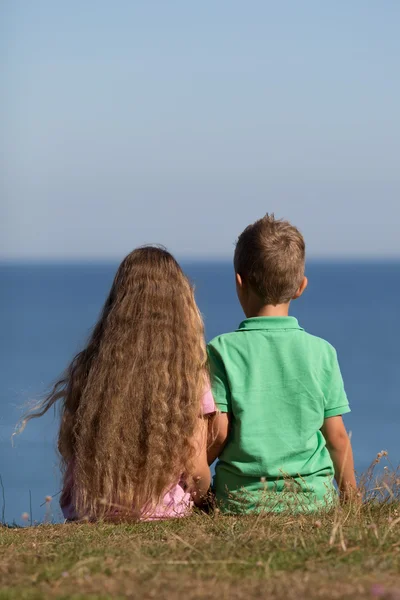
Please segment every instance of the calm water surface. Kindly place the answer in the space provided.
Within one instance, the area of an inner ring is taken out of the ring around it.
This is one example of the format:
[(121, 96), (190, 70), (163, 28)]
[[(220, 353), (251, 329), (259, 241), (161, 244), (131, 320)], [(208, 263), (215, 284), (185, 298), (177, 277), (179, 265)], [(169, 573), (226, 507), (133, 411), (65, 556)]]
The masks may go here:
[[(53, 413), (31, 423), (12, 448), (10, 438), (24, 405), (39, 397), (81, 347), (97, 317), (115, 273), (116, 265), (9, 265), (0, 267), (0, 356), (1, 360), (0, 405), (0, 469), (6, 500), (4, 512), (6, 521), (21, 523), (21, 514), (29, 511), (29, 489), (31, 493), (33, 518), (43, 520), (45, 496), (59, 491), (59, 477), (55, 447), (57, 421)], [(292, 313), (309, 332), (328, 339), (337, 349), (348, 394), (353, 412), (345, 420), (352, 434), (357, 470), (364, 471), (380, 449), (387, 449), (394, 464), (400, 463), (400, 360), (398, 306), (400, 295), (400, 263), (352, 264), (315, 263), (308, 266), (309, 287), (303, 298), (294, 303)], [(231, 265), (218, 263), (194, 263), (184, 265), (186, 271), (195, 283), (198, 303), (205, 319), (207, 339), (236, 328), (243, 317), (235, 296)], [(54, 518), (61, 518), (54, 501)], [(0, 489), (0, 519), (3, 507)]]

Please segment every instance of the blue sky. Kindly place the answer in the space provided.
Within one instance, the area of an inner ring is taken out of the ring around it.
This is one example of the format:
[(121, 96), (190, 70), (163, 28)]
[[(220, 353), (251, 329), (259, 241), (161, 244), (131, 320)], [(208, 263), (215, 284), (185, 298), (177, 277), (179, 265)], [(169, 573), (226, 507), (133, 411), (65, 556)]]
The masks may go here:
[(265, 0), (225, 0), (196, 2), (166, 0), (69, 0), (1, 0), (0, 9), (1, 100), (0, 179), (0, 259), (40, 259), (119, 258), (141, 243), (160, 242), (180, 257), (229, 257), (238, 233), (249, 223), (269, 211), (290, 219), (303, 230), (311, 256), (400, 256), (400, 35), (400, 3), (396, 0), (376, 0), (281, 2)]

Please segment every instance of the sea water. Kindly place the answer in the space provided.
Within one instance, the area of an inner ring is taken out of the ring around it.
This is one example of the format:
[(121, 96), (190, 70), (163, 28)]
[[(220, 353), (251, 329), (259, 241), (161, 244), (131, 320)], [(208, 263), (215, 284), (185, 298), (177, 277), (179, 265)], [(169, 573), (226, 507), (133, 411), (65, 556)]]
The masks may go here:
[[(45, 495), (56, 495), (60, 488), (56, 443), (57, 419), (53, 412), (29, 424), (24, 432), (11, 443), (11, 437), (16, 423), (28, 403), (41, 398), (43, 393), (64, 369), (75, 353), (80, 350), (97, 318), (110, 286), (117, 266), (112, 264), (70, 265), (22, 265), (8, 264), (0, 267), (0, 473), (3, 490), (0, 486), (0, 520), (21, 523), (21, 513), (32, 511), (33, 520), (41, 521), (45, 513)], [(292, 304), (292, 313), (306, 330), (328, 340), (336, 347), (352, 411), (346, 418), (346, 425), (351, 432), (357, 471), (364, 472), (379, 450), (386, 449), (393, 464), (400, 464), (400, 324), (397, 320), (400, 295), (400, 263), (329, 263), (315, 262), (308, 265), (309, 286), (304, 296)], [(234, 280), (231, 264), (214, 262), (183, 263), (185, 271), (195, 283), (197, 300), (204, 317), (207, 339), (236, 328), (243, 316), (235, 295)], [(55, 498), (51, 505), (55, 521), (61, 518)]]

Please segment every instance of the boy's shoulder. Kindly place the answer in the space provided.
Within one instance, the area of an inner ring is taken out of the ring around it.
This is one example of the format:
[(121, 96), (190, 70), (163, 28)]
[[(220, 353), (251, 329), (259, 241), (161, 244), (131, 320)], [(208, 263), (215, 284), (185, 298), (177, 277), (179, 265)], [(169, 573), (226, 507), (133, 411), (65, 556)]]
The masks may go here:
[[(303, 344), (316, 352), (318, 352), (327, 357), (336, 358), (336, 350), (333, 345), (326, 340), (315, 335), (309, 333), (303, 329), (299, 329), (299, 339)], [(243, 330), (236, 330), (228, 333), (221, 334), (215, 337), (207, 344), (208, 348), (212, 349), (220, 353), (227, 349), (241, 344), (243, 340)]]
[(332, 354), (336, 355), (336, 350), (334, 346), (329, 342), (323, 338), (309, 333), (304, 330), (302, 332), (306, 337), (309, 344), (330, 355)]
[(210, 341), (208, 342), (207, 346), (210, 348), (219, 349), (237, 343), (241, 336), (240, 335), (241, 332), (236, 330), (236, 331), (229, 332), (221, 334), (215, 337)]

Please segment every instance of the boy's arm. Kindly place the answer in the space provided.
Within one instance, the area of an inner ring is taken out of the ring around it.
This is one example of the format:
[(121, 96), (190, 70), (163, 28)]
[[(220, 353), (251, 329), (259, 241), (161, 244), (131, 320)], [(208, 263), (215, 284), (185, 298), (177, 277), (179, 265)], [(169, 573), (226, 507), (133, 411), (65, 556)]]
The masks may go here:
[(209, 433), (209, 443), (207, 453), (208, 464), (211, 465), (220, 455), (225, 445), (228, 436), (230, 417), (228, 413), (223, 413), (219, 412), (209, 421), (212, 421)]
[(334, 465), (335, 473), (335, 477), (341, 496), (345, 498), (355, 492), (357, 487), (354, 470), (354, 465), (353, 454), (350, 439), (345, 428), (343, 421), (342, 416), (336, 416), (325, 419), (321, 430), (325, 438), (327, 447)]
[(208, 426), (208, 420), (201, 417), (198, 420), (198, 424), (193, 441), (196, 451), (194, 462), (193, 481), (193, 486), (191, 491), (193, 500), (196, 505), (201, 505), (209, 490), (211, 482), (211, 475), (207, 460), (207, 448)]
[(211, 388), (215, 403), (218, 410), (213, 420), (210, 432), (208, 454), (208, 463), (211, 464), (219, 457), (226, 443), (228, 435), (232, 410), (230, 388), (226, 371), (222, 356), (217, 347), (211, 342), (207, 348), (210, 373)]
[(354, 471), (353, 453), (349, 437), (344, 425), (342, 416), (350, 411), (350, 409), (336, 352), (334, 348), (330, 346), (329, 355), (329, 361), (326, 366), (326, 375), (324, 383), (325, 394), (324, 421), (321, 430), (325, 438), (327, 447), (334, 465), (336, 481), (342, 498), (345, 498), (355, 493), (356, 487), (356, 481)]

